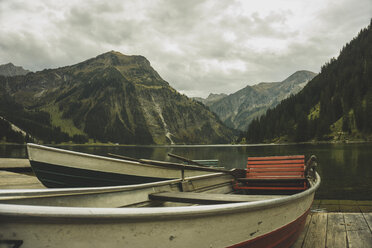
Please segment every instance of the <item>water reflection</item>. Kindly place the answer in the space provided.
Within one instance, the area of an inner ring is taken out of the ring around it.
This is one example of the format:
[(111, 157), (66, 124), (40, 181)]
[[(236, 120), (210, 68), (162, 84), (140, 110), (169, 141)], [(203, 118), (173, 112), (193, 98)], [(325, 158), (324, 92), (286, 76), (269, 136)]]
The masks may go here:
[[(313, 154), (317, 156), (320, 163), (317, 169), (322, 178), (322, 183), (320, 188), (316, 195), (317, 198), (338, 199), (347, 199), (372, 200), (372, 167), (371, 158), (372, 144), (298, 144), (294, 145), (267, 145), (245, 146), (62, 146), (66, 149), (100, 155), (107, 155), (107, 153), (112, 153), (135, 158), (142, 158), (167, 161), (179, 162), (175, 159), (167, 156), (168, 152), (192, 159), (218, 159), (220, 165), (228, 169), (233, 168), (245, 168), (247, 157), (252, 156), (291, 155), (305, 154), (307, 157)], [(25, 146), (15, 145), (0, 145), (0, 157), (27, 157)]]
[(26, 147), (25, 145), (0, 145), (0, 158), (27, 158), (27, 154)]

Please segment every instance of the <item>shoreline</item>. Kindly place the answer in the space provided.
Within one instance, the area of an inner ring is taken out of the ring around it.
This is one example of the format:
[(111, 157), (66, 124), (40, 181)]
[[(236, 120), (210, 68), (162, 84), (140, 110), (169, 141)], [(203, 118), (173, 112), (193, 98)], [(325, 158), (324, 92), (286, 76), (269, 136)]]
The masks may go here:
[[(372, 143), (372, 140), (349, 140), (345, 141), (317, 141), (295, 142), (282, 142), (260, 143), (246, 143), (240, 144), (242, 143), (210, 144), (146, 144), (148, 145), (140, 144), (128, 144), (106, 143), (98, 143), (100, 142), (92, 143), (86, 143), (82, 144), (74, 143), (63, 143), (53, 144), (41, 143), (39, 144), (50, 146), (109, 146), (128, 147), (132, 147), (136, 146), (143, 147), (202, 147), (206, 146), (215, 147), (230, 147), (234, 146), (239, 147), (250, 146), (248, 147), (257, 146), (264, 146), (297, 145), (304, 145), (308, 144), (312, 145), (331, 144), (367, 144)], [(28, 143), (16, 143), (0, 142), (0, 145), (13, 145), (18, 146), (25, 145)]]

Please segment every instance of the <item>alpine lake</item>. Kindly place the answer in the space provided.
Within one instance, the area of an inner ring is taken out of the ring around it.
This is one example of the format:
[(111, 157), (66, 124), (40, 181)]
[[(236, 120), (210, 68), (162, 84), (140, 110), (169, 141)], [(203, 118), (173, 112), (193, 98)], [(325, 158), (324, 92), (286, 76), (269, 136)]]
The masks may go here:
[[(316, 193), (316, 199), (357, 200), (372, 200), (372, 143), (338, 143), (336, 144), (283, 144), (279, 145), (275, 144), (267, 145), (194, 145), (160, 146), (123, 146), (119, 145), (109, 146), (107, 145), (99, 146), (77, 145), (55, 146), (60, 148), (93, 154), (106, 156), (110, 153), (121, 155), (134, 158), (140, 158), (165, 161), (180, 162), (168, 156), (168, 152), (174, 154), (191, 159), (199, 160), (208, 159), (219, 159), (219, 166), (223, 166), (227, 169), (238, 168), (246, 168), (247, 157), (254, 156), (268, 156), (297, 155), (304, 154), (307, 158), (314, 154), (318, 159), (318, 164), (317, 171), (320, 175), (322, 180), (320, 189)], [(27, 158), (26, 145), (0, 145), (0, 157), (9, 158)]]

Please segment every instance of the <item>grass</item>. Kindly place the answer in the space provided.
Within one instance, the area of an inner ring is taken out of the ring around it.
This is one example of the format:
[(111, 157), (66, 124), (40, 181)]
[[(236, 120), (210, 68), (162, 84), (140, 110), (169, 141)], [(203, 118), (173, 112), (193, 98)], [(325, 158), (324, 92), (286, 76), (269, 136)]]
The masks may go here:
[(319, 118), (320, 108), (320, 103), (317, 104), (311, 109), (309, 114), (308, 117), (309, 120), (313, 120), (317, 118)]
[(342, 132), (343, 117), (342, 117), (330, 126), (331, 133), (330, 135), (334, 137), (337, 137), (338, 136), (340, 132)]
[(44, 106), (41, 110), (45, 111), (49, 113), (51, 117), (51, 121), (52, 125), (56, 127), (60, 127), (62, 131), (70, 135), (71, 137), (76, 134), (85, 135), (85, 133), (81, 130), (76, 127), (73, 122), (72, 119), (68, 119), (62, 118), (62, 111), (61, 113), (56, 105), (49, 104), (49, 105)]

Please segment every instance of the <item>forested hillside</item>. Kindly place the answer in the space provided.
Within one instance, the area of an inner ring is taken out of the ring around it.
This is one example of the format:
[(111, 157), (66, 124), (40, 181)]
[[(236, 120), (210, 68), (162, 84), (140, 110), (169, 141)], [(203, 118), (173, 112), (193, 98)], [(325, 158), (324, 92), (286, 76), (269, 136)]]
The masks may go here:
[(247, 142), (295, 141), (324, 140), (344, 140), (348, 139), (361, 140), (371, 139), (372, 127), (372, 19), (371, 24), (360, 32), (357, 37), (343, 47), (338, 58), (332, 59), (321, 68), (321, 72), (298, 94), (283, 101), (276, 107), (267, 111), (265, 115), (253, 121), (243, 136)]
[[(21, 76), (0, 77), (0, 116), (17, 126), (32, 137), (46, 143), (58, 143), (71, 141), (75, 143), (97, 142), (129, 144), (196, 144), (225, 143), (230, 142), (234, 134), (232, 130), (223, 125), (216, 115), (210, 111), (202, 104), (194, 101), (176, 91), (154, 70), (146, 58), (142, 56), (128, 56), (115, 51), (111, 51), (77, 64), (55, 69), (49, 69)], [(14, 142), (15, 138), (10, 138), (10, 129), (6, 127), (7, 132), (0, 135), (1, 140)]]

